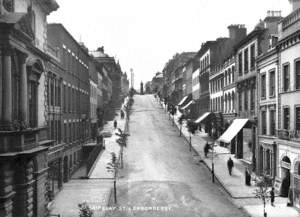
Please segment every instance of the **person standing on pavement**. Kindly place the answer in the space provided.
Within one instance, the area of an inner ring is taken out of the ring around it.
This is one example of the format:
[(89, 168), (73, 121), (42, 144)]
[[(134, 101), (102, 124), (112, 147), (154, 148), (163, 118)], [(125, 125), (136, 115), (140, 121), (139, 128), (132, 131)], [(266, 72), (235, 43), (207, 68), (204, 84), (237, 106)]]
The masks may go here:
[(116, 130), (117, 126), (117, 122), (118, 121), (114, 120), (114, 127)]
[(227, 162), (227, 165), (230, 177), (232, 174), (232, 170), (234, 166), (234, 164), (231, 158), (230, 156)]
[(206, 159), (207, 157), (207, 155), (209, 151), (210, 147), (207, 141), (206, 144), (204, 147), (204, 152)]
[(274, 204), (275, 200), (275, 197), (274, 188), (273, 186), (270, 192), (271, 206), (275, 206)]

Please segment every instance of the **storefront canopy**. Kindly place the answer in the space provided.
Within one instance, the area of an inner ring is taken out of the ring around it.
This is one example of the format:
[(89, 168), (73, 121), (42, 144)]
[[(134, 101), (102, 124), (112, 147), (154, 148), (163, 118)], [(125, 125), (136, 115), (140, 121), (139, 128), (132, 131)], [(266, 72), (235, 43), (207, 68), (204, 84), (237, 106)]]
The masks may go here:
[(188, 98), (188, 96), (186, 96), (179, 102), (178, 106), (180, 106), (184, 104), (184, 103)]
[(229, 127), (221, 136), (218, 140), (218, 141), (226, 143), (230, 143), (231, 141), (239, 132), (247, 123), (248, 121), (248, 119), (235, 119), (231, 125)]
[(195, 123), (199, 124), (200, 123), (206, 119), (211, 113), (209, 112), (207, 112), (205, 113), (196, 120)]
[(183, 110), (188, 108), (193, 102), (193, 100), (190, 101), (190, 102), (180, 109), (182, 109)]

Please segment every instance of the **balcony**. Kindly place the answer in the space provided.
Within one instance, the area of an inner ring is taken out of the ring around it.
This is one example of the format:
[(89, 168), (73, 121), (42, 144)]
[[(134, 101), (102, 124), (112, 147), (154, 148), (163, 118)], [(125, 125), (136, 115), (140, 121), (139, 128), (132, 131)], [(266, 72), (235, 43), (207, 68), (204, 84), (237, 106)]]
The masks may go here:
[(295, 11), (289, 15), (285, 18), (284, 18), (282, 22), (282, 27), (284, 31), (286, 29), (290, 26), (296, 22), (300, 19), (300, 9), (299, 9)]
[(282, 129), (278, 130), (278, 138), (280, 139), (294, 141), (300, 141), (300, 130), (289, 130)]

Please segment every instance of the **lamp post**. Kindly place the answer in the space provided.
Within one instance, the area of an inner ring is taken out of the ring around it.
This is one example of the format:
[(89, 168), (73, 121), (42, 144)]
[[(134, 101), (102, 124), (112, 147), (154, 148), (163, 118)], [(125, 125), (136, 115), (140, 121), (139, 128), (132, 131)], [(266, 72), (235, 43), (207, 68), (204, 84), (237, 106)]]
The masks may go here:
[[(214, 141), (212, 144), (212, 181), (214, 184), (215, 180), (214, 167)], [(213, 136), (215, 132), (215, 128), (213, 126), (212, 130), (212, 134)]]

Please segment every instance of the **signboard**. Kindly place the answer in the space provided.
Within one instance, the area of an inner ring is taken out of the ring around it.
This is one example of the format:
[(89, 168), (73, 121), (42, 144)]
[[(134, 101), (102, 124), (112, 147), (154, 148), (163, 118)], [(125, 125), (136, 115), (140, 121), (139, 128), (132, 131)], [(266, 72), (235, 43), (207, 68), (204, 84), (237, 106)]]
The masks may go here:
[(283, 161), (281, 161), (281, 167), (282, 167), (289, 170), (291, 169), (291, 164), (287, 162)]
[(281, 186), (282, 182), (280, 178), (276, 178), (274, 184), (275, 194), (280, 195), (281, 191)]

